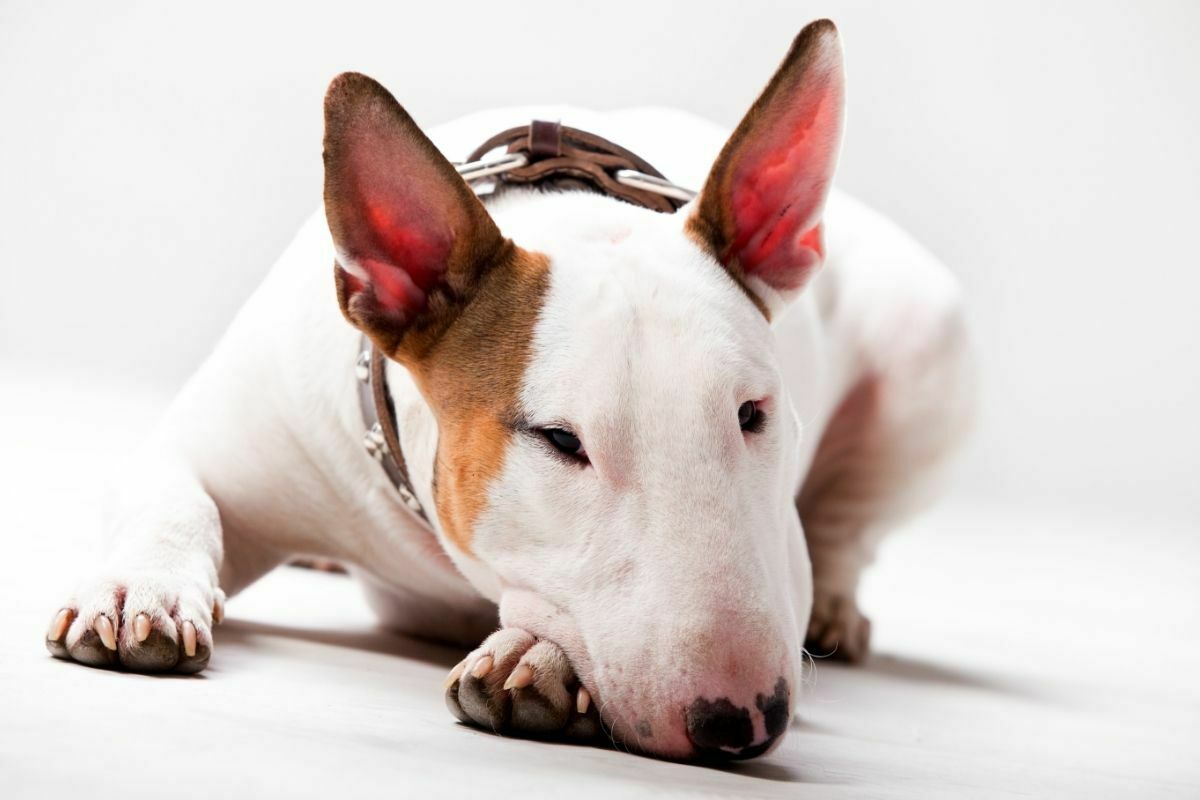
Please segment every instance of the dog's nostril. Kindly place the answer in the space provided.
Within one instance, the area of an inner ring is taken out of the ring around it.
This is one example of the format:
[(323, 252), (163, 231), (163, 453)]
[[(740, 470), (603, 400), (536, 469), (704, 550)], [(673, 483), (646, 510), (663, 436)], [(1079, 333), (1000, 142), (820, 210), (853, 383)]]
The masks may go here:
[(787, 681), (783, 677), (779, 677), (771, 695), (758, 694), (755, 704), (763, 716), (765, 730), (770, 740), (773, 740), (783, 733), (789, 723), (789, 694)]
[(766, 737), (763, 741), (751, 745), (754, 738), (754, 727), (749, 708), (734, 705), (727, 697), (713, 700), (698, 697), (688, 708), (686, 714), (687, 735), (701, 756), (738, 759), (751, 758), (765, 753), (787, 728), (789, 713), (789, 695), (787, 681), (780, 677), (770, 695), (759, 693), (754, 704), (761, 714)]
[(749, 745), (753, 737), (753, 728), (749, 709), (733, 705), (726, 697), (711, 701), (698, 697), (688, 708), (686, 718), (688, 737), (699, 750), (713, 750), (736, 751)]

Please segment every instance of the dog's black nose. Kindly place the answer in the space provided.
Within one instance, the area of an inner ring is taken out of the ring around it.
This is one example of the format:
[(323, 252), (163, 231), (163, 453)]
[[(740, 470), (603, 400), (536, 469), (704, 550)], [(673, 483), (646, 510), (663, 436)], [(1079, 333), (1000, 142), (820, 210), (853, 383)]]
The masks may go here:
[(788, 683), (780, 677), (772, 694), (758, 694), (755, 705), (762, 715), (766, 737), (763, 741), (753, 744), (754, 728), (749, 708), (735, 705), (726, 697), (711, 700), (699, 697), (689, 705), (686, 714), (687, 735), (701, 756), (734, 759), (752, 758), (763, 753), (782, 735), (788, 724)]

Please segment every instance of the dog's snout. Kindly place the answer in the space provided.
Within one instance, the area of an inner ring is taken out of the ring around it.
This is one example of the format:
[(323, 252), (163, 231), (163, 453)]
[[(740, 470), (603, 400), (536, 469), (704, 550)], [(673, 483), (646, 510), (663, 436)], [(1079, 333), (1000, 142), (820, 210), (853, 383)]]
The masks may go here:
[(751, 758), (766, 752), (786, 730), (789, 716), (789, 695), (787, 681), (781, 677), (770, 694), (761, 693), (756, 696), (755, 707), (761, 717), (764, 736), (755, 742), (755, 720), (750, 707), (736, 705), (725, 697), (710, 700), (706, 698), (696, 698), (689, 706), (686, 713), (687, 736), (699, 754), (706, 757), (737, 759)]

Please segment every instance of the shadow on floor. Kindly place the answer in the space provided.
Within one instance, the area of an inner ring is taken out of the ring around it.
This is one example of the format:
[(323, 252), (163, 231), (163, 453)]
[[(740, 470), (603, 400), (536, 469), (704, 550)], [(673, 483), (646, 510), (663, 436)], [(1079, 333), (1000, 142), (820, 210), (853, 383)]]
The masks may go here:
[(991, 674), (959, 668), (917, 658), (887, 654), (874, 654), (861, 664), (849, 665), (844, 663), (816, 660), (817, 680), (824, 676), (855, 683), (866, 681), (894, 684), (915, 684), (989, 692), (1041, 701), (1046, 699), (1043, 693), (1027, 683), (997, 673)]
[(771, 756), (766, 756), (767, 760), (757, 761), (733, 762), (727, 765), (697, 765), (699, 766), (718, 770), (748, 778), (776, 782), (831, 786), (839, 784), (826, 778), (817, 779), (808, 776), (797, 767), (771, 761)]
[[(628, 770), (629, 777), (636, 780), (641, 771), (638, 766), (643, 760), (658, 765), (666, 765), (670, 770), (672, 789), (677, 792), (695, 791), (706, 794), (714, 791), (713, 772), (748, 780), (815, 786), (846, 785), (828, 778), (828, 769), (779, 762), (774, 755), (769, 755), (760, 760), (722, 762), (718, 761), (698, 762), (662, 760), (650, 755), (641, 754), (613, 741), (606, 735), (595, 740), (574, 742), (550, 740), (536, 740), (539, 746), (569, 749), (599, 750), (620, 755), (619, 762), (583, 758), (573, 763), (573, 768), (579, 775), (583, 785), (587, 785), (587, 773), (594, 772), (596, 776), (609, 778)], [(476, 730), (460, 723), (465, 732), (489, 736), (493, 734)], [(734, 791), (733, 797), (740, 793), (736, 784), (729, 784), (726, 788)]]
[(227, 619), (214, 633), (216, 646), (221, 647), (231, 644), (253, 650), (256, 646), (255, 640), (264, 637), (275, 637), (393, 656), (440, 666), (449, 669), (463, 657), (464, 651), (460, 648), (404, 636), (381, 629), (335, 630), (312, 629), (234, 619)]

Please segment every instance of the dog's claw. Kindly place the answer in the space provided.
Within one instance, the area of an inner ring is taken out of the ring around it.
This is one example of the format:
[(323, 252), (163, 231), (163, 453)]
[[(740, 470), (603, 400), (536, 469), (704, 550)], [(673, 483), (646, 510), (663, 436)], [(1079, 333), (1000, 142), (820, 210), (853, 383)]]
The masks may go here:
[(477, 679), (482, 679), (490, 673), (494, 665), (494, 658), (490, 655), (484, 655), (478, 659), (471, 672), (472, 676)]
[(466, 663), (466, 658), (457, 664), (450, 672), (443, 683), (443, 688), (448, 689), (460, 679), (464, 671)]
[(194, 624), (190, 621), (185, 621), (181, 627), (185, 655), (190, 658), (196, 656), (197, 642), (197, 634)]
[(513, 671), (502, 687), (506, 690), (519, 689), (524, 688), (533, 683), (534, 677), (534, 670), (527, 664), (519, 664)]
[(51, 642), (60, 642), (73, 619), (74, 615), (71, 609), (64, 608), (59, 611), (52, 622), (46, 638)]
[(101, 614), (96, 617), (93, 623), (93, 627), (105, 648), (111, 651), (117, 651), (117, 644), (115, 630), (112, 623), (106, 615)]
[(225, 616), (223, 600), (219, 597), (214, 600), (212, 608), (212, 618), (214, 626), (222, 623)]
[(576, 709), (578, 714), (582, 715), (586, 714), (590, 705), (591, 699), (590, 695), (586, 688), (580, 686), (577, 693), (576, 702)]
[(151, 624), (149, 619), (144, 613), (140, 613), (135, 617), (133, 628), (136, 641), (140, 643), (146, 641), (151, 631)]

